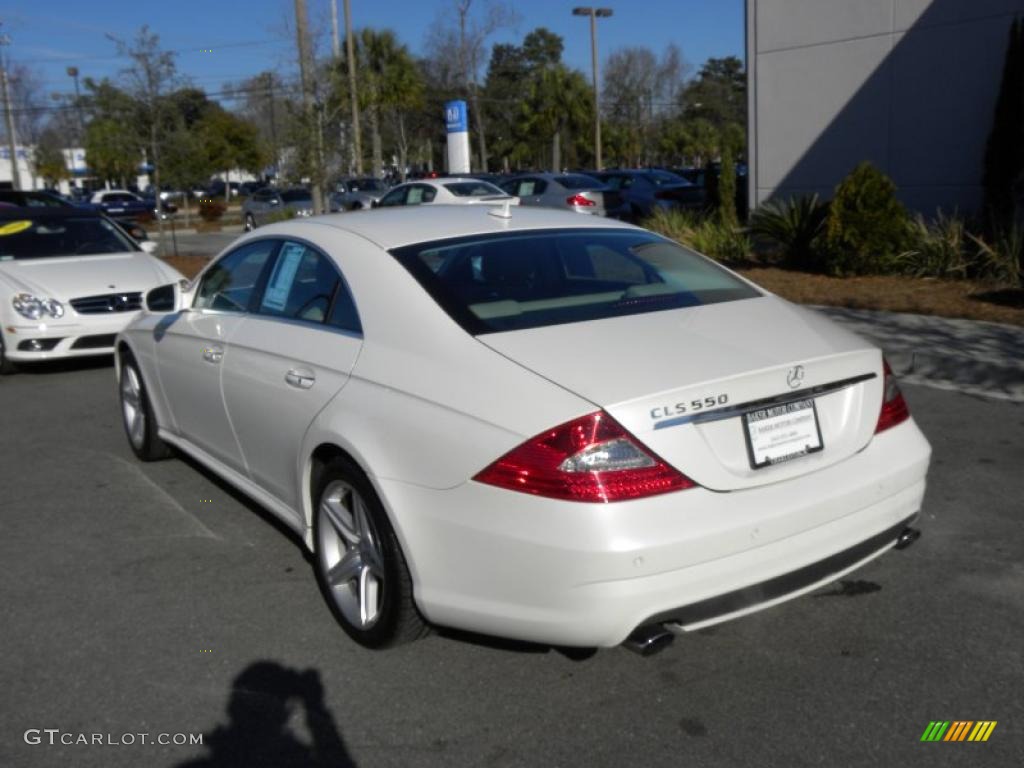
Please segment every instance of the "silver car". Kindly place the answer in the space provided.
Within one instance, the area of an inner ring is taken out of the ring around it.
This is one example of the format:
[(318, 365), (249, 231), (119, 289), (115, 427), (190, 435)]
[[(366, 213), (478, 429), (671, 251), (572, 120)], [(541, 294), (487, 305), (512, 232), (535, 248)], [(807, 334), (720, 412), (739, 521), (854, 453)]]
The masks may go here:
[(521, 205), (560, 208), (576, 212), (616, 218), (622, 218), (628, 211), (620, 194), (595, 178), (582, 174), (531, 173), (514, 177), (502, 183), (499, 187), (507, 193), (518, 197)]
[(338, 181), (335, 186), (335, 190), (331, 195), (332, 210), (352, 210), (369, 209), (388, 191), (389, 187), (383, 180), (371, 177), (359, 177), (357, 178), (345, 178)]
[(295, 188), (283, 190), (264, 188), (256, 192), (244, 201), (242, 207), (242, 216), (245, 231), (250, 231), (263, 224), (298, 217), (307, 217), (313, 215), (313, 204), (311, 192), (303, 188)]

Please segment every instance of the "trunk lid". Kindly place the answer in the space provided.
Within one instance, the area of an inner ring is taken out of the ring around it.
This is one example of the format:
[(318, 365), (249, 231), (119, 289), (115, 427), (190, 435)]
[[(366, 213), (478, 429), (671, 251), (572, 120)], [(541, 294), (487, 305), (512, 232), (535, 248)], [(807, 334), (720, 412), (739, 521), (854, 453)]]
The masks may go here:
[[(861, 450), (873, 436), (882, 400), (882, 367), (880, 350), (810, 310), (802, 309), (772, 296), (608, 319), (478, 336), (479, 342), (606, 410), (645, 445), (696, 482), (716, 491), (736, 490), (776, 482), (834, 464)], [(823, 450), (755, 469), (750, 458), (743, 413), (782, 402), (813, 400)]]

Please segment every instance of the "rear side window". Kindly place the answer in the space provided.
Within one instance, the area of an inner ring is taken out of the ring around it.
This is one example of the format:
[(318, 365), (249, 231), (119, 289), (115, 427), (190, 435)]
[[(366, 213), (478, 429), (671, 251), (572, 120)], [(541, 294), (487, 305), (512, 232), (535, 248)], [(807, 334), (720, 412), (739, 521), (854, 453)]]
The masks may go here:
[(455, 196), (463, 197), (468, 196), (502, 195), (503, 191), (489, 183), (480, 181), (474, 182), (462, 182), (448, 183), (443, 186)]
[(423, 203), (430, 203), (436, 198), (436, 189), (425, 185), (412, 185), (408, 190), (405, 201), (405, 205), (415, 205)]
[(756, 297), (762, 294), (712, 261), (652, 233), (593, 228), (480, 236), (404, 247), (391, 252), (452, 318), (471, 334), (524, 329), (710, 304)]
[(226, 311), (244, 312), (248, 311), (255, 287), (264, 268), (279, 244), (277, 240), (260, 240), (240, 247), (223, 257), (204, 274), (195, 298), (194, 307), (201, 309), (205, 308)]
[(268, 278), (258, 308), (259, 314), (302, 321), (318, 325), (325, 324), (355, 332), (361, 331), (352, 299), (337, 269), (329, 258), (315, 249), (300, 243), (284, 241)]
[(556, 178), (557, 182), (567, 189), (591, 189), (605, 185), (603, 183), (594, 178), (582, 175), (564, 175)]

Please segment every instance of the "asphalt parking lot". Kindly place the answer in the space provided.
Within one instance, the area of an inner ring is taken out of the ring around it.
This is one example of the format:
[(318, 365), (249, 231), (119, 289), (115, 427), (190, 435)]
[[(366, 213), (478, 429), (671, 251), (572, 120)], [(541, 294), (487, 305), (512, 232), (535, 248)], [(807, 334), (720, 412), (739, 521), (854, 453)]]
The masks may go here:
[[(0, 380), (0, 562), (5, 576), (0, 584), (0, 766), (244, 766), (799, 766), (1018, 766), (1024, 763), (1024, 406), (931, 389), (904, 387), (913, 413), (933, 444), (934, 456), (918, 544), (875, 561), (843, 582), (760, 614), (683, 637), (661, 654), (645, 659), (619, 648), (588, 655), (446, 633), (392, 651), (368, 652), (350, 643), (330, 617), (299, 544), (258, 508), (188, 460), (139, 464), (129, 450), (118, 417), (112, 366), (103, 361), (43, 367)], [(932, 720), (996, 720), (987, 743), (920, 743), (921, 734)], [(142, 734), (203, 734), (203, 745), (142, 744)], [(100, 734), (113, 743), (60, 745), (62, 735)], [(59, 731), (51, 746), (46, 729)]]

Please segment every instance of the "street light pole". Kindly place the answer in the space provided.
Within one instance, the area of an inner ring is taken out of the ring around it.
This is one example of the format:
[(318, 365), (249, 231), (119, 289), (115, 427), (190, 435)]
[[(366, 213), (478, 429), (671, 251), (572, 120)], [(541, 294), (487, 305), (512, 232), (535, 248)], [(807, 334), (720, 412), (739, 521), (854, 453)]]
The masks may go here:
[(79, 131), (77, 139), (80, 145), (84, 140), (84, 122), (81, 109), (81, 100), (79, 84), (79, 69), (74, 66), (68, 66), (66, 70), (67, 75), (73, 78), (75, 89), (76, 98), (75, 103), (75, 107)]
[(599, 80), (599, 63), (597, 49), (597, 42), (596, 19), (609, 17), (613, 15), (613, 10), (608, 8), (577, 7), (572, 10), (573, 15), (582, 16), (589, 16), (590, 22), (594, 103), (595, 114), (594, 119), (594, 130), (595, 162), (596, 170), (602, 170), (601, 122), (600, 113)]

